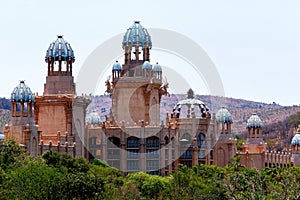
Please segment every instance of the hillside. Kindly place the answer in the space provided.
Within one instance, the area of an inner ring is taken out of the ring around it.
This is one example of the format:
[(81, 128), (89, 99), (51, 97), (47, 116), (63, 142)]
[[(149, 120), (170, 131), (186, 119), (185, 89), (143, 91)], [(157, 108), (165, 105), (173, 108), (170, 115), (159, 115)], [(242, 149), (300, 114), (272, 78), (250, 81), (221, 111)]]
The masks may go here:
[[(257, 113), (263, 121), (265, 126), (270, 124), (279, 122), (280, 121), (284, 121), (287, 117), (300, 111), (300, 106), (281, 106), (277, 104), (268, 104), (264, 103), (232, 98), (224, 97), (219, 97), (207, 95), (197, 95), (196, 97), (205, 103), (210, 109), (211, 113), (215, 113), (220, 107), (225, 106), (229, 110), (232, 115), (233, 120), (232, 131), (234, 133), (240, 133), (246, 130), (246, 122), (253, 112)], [(105, 116), (109, 114), (111, 105), (111, 98), (107, 95), (101, 95), (92, 97), (92, 102), (87, 111), (89, 114), (93, 109), (97, 111), (103, 120), (105, 120)], [(161, 120), (165, 120), (166, 113), (171, 113), (173, 108), (179, 100), (183, 99), (187, 96), (183, 94), (175, 95), (173, 94), (168, 97), (163, 97), (161, 103)], [(11, 108), (10, 101), (4, 98), (0, 98), (0, 131), (4, 126), (5, 124), (9, 122), (10, 112)]]
[[(266, 125), (274, 123), (279, 121), (283, 121), (290, 115), (300, 111), (300, 106), (281, 106), (275, 103), (269, 104), (264, 103), (232, 98), (225, 97), (221, 97), (206, 95), (197, 95), (196, 97), (205, 103), (210, 109), (211, 113), (215, 113), (220, 107), (225, 106), (229, 110), (232, 115), (233, 121), (232, 132), (237, 134), (245, 131), (246, 127), (246, 122), (253, 112), (258, 114), (264, 123)], [(110, 96), (101, 95), (93, 97), (91, 105), (88, 108), (88, 112), (95, 110), (97, 111), (104, 121), (105, 115), (109, 114), (111, 102)], [(183, 99), (187, 96), (183, 94), (177, 95), (172, 94), (170, 97), (163, 97), (161, 103), (161, 120), (164, 120), (166, 115), (165, 113), (171, 113), (173, 108), (179, 100)]]
[(3, 97), (1, 98), (0, 96), (0, 109), (11, 110), (11, 104), (10, 100)]
[(11, 112), (9, 110), (1, 109), (0, 110), (0, 133), (3, 128), (4, 128), (5, 124), (8, 124), (10, 121)]

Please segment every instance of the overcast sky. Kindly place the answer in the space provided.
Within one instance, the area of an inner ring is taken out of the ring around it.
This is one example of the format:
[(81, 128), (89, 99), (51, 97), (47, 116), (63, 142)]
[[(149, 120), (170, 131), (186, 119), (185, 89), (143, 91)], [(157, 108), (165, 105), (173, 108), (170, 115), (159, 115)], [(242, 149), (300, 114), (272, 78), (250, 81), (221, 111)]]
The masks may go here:
[[(59, 1), (20, 0), (16, 1), (0, 1), (0, 96), (9, 97), (11, 92), (20, 80), (25, 80), (34, 92), (42, 93), (47, 70), (47, 66), (44, 60), (45, 53), (50, 43), (56, 39), (56, 35), (61, 34), (71, 44), (76, 56), (74, 67), (75, 79), (82, 65), (91, 52), (105, 41), (118, 34), (124, 33), (134, 20), (140, 20), (144, 27), (166, 29), (181, 33), (197, 43), (202, 47), (214, 63), (221, 77), (225, 92), (225, 96), (269, 103), (275, 102), (285, 105), (300, 104), (299, 80), (300, 70), (300, 1), (253, 0), (249, 1), (234, 0), (220, 1), (141, 1), (101, 1), (97, 0), (89, 1), (69, 0)], [(176, 65), (178, 58), (167, 55), (163, 58), (155, 58), (154, 60), (160, 60), (162, 65), (174, 65), (174, 71), (185, 64)], [(199, 94), (208, 92), (204, 88), (203, 91), (195, 91)], [(103, 93), (100, 86), (99, 94)], [(115, 48), (121, 48), (121, 43)], [(157, 53), (158, 57), (164, 55)]]

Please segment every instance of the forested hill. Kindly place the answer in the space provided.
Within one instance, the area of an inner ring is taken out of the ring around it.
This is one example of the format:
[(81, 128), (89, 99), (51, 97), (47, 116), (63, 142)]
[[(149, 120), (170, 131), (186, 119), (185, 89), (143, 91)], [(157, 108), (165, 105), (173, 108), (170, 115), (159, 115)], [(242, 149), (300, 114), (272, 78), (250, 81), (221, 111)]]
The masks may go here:
[[(299, 111), (300, 111), (300, 107), (298, 105), (290, 106), (282, 106), (278, 104), (274, 103), (270, 104), (240, 99), (231, 98), (225, 97), (221, 97), (206, 95), (196, 95), (196, 98), (202, 101), (211, 109), (211, 113), (215, 113), (220, 107), (225, 106), (229, 110), (232, 115), (233, 120), (232, 131), (235, 133), (240, 133), (246, 130), (246, 122), (253, 112), (258, 114), (265, 125), (280, 121), (284, 121), (287, 117)], [(88, 108), (88, 112), (95, 110), (99, 113), (102, 119), (104, 119), (105, 115), (108, 115), (110, 110), (111, 100), (109, 96), (102, 95), (93, 97), (93, 100), (91, 104)], [(187, 96), (183, 94), (177, 95), (172, 94), (170, 97), (163, 97), (161, 103), (161, 120), (165, 119), (166, 113), (171, 113), (173, 108), (177, 103), (180, 100), (184, 99)]]
[(11, 107), (11, 103), (9, 99), (4, 98), (0, 98), (0, 131), (4, 128), (5, 124), (9, 123), (10, 119)]
[(10, 100), (2, 97), (2, 99), (0, 96), (0, 109), (11, 110), (11, 104)]

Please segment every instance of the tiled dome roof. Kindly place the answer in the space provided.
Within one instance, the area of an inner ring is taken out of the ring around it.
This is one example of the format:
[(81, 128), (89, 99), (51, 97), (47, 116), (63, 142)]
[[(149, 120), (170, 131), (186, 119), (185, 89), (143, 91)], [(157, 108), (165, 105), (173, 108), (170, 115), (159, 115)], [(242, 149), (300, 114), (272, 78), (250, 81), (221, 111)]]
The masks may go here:
[(54, 59), (54, 61), (60, 61), (58, 60), (65, 61), (71, 59), (73, 63), (75, 62), (75, 58), (74, 53), (69, 43), (64, 40), (63, 37), (64, 36), (58, 35), (56, 41), (50, 44), (50, 45), (46, 53), (45, 60), (47, 63), (49, 59)]
[(223, 122), (221, 123), (227, 122), (225, 123), (229, 122), (232, 123), (232, 117), (230, 113), (226, 108), (222, 107), (216, 114), (216, 118), (217, 122)]
[(133, 25), (127, 30), (123, 38), (122, 47), (125, 48), (125, 46), (130, 45), (131, 47), (136, 46), (138, 46), (144, 48), (145, 45), (151, 48), (152, 48), (152, 43), (151, 38), (147, 30), (141, 25), (139, 21), (135, 21)]
[(24, 81), (20, 81), (19, 85), (18, 86), (14, 88), (13, 92), (11, 94), (11, 101), (16, 102), (34, 102), (34, 97), (33, 93), (32, 93), (30, 88), (26, 85)]

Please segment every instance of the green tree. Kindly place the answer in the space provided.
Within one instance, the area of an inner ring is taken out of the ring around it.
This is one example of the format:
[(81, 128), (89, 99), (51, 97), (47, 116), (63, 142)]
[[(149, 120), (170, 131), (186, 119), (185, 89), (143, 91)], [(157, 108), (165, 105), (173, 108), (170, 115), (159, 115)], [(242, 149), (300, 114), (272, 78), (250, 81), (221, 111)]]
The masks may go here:
[(8, 140), (0, 141), (0, 167), (5, 170), (7, 170), (15, 167), (21, 165), (24, 160), (25, 156), (24, 150), (14, 139), (10, 139)]

